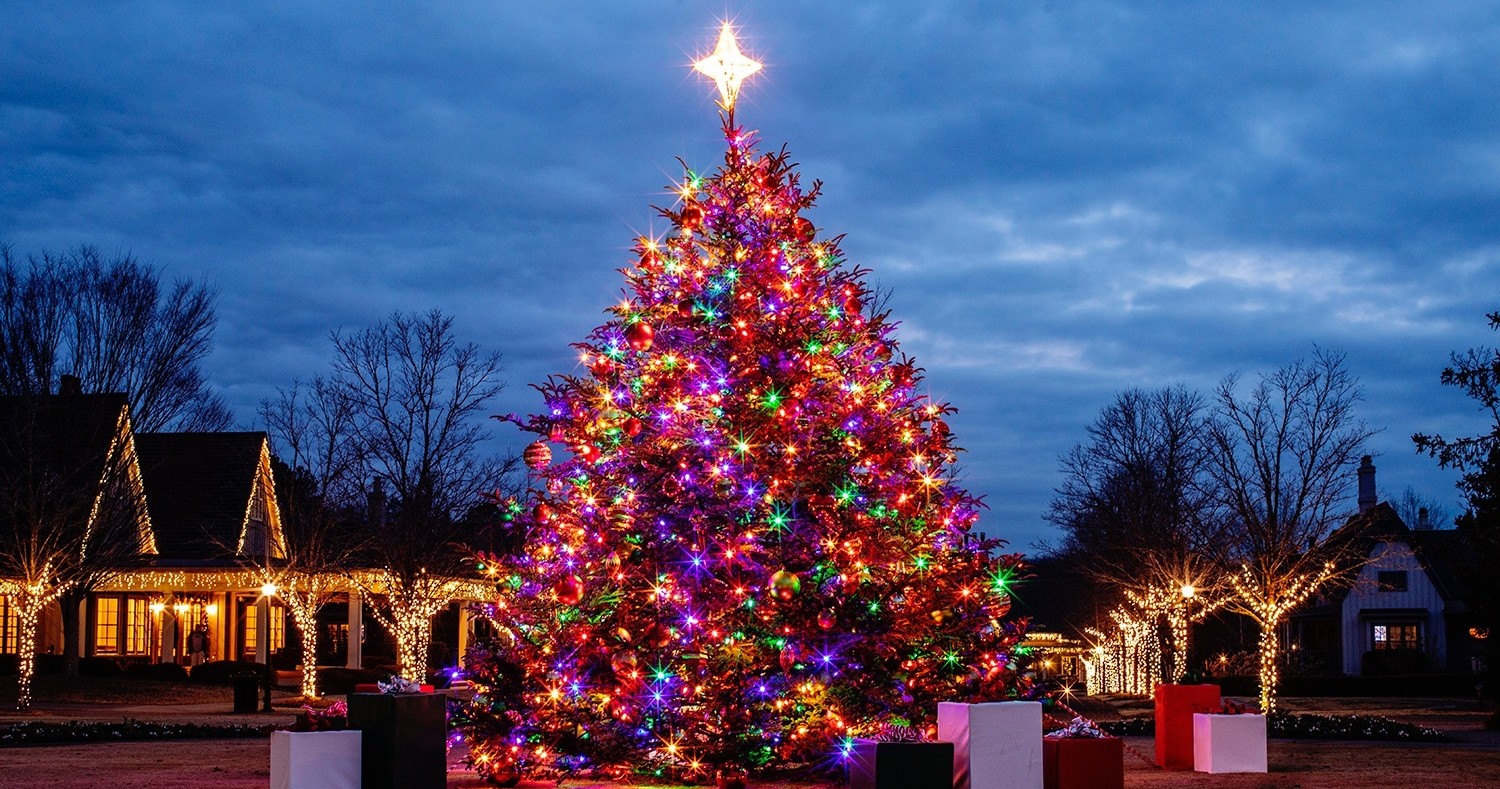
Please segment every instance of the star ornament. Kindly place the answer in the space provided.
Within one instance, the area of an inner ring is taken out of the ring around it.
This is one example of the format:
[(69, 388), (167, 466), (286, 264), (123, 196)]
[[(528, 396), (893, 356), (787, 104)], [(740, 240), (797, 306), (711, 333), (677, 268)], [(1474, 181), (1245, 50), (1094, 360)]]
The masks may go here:
[(694, 64), (694, 69), (714, 80), (722, 97), (722, 104), (726, 110), (733, 108), (742, 82), (747, 78), (761, 69), (762, 64), (747, 57), (741, 52), (731, 26), (726, 23), (722, 27), (716, 48), (712, 53)]

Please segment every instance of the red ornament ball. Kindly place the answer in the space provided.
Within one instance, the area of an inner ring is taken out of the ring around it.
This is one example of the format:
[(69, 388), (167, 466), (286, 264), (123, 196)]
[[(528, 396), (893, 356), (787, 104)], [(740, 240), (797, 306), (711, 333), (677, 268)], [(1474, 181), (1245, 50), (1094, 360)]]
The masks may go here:
[(552, 456), (551, 448), (544, 441), (537, 441), (527, 446), (523, 453), (523, 460), (530, 469), (541, 469), (547, 467), (550, 463)]
[(702, 207), (696, 204), (688, 204), (683, 209), (681, 213), (681, 226), (686, 229), (694, 229), (700, 226), (704, 221), (705, 213)]
[(598, 447), (587, 443), (583, 443), (575, 446), (573, 450), (580, 460), (586, 463), (594, 463), (600, 458), (601, 452)]
[(802, 217), (799, 217), (794, 220), (793, 227), (793, 232), (798, 239), (803, 242), (811, 242), (815, 237), (816, 233), (816, 229), (812, 222)]
[(666, 646), (672, 642), (673, 636), (671, 629), (663, 623), (658, 622), (650, 625), (644, 635), (645, 642), (655, 648), (661, 648)]
[(654, 330), (649, 324), (643, 321), (638, 321), (627, 328), (625, 332), (625, 338), (631, 349), (642, 352), (647, 351), (651, 348), (654, 337)]
[(644, 423), (638, 418), (631, 417), (624, 422), (622, 428), (626, 436), (633, 438), (639, 435), (644, 430)]
[(819, 614), (817, 618), (817, 623), (819, 627), (825, 630), (830, 630), (836, 625), (837, 621), (835, 611), (831, 608), (824, 608)]
[(545, 525), (551, 522), (555, 518), (555, 513), (552, 507), (544, 502), (537, 503), (533, 510), (533, 517), (536, 523)]
[(584, 593), (584, 584), (581, 578), (576, 575), (570, 575), (564, 577), (554, 584), (553, 591), (558, 601), (565, 605), (576, 605), (582, 601)]

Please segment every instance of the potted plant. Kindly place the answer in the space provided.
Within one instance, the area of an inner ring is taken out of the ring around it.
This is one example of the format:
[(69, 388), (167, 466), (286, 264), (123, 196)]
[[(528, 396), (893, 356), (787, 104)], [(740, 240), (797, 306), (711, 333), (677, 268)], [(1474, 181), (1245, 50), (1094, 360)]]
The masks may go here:
[(1104, 732), (1092, 721), (1076, 716), (1069, 724), (1060, 729), (1047, 733), (1043, 738), (1043, 789), (1122, 789), (1124, 780), (1123, 741)]
[(306, 705), (290, 730), (274, 731), (271, 736), (271, 789), (360, 789), (362, 777), (362, 732), (347, 729), (347, 707), (341, 702), (337, 702), (321, 710)]
[(379, 683), (381, 693), (353, 693), (348, 696), (348, 725), (363, 732), (362, 785), (365, 789), (443, 789), (446, 785), (446, 696), (424, 691), (420, 684), (394, 676), (391, 681)]

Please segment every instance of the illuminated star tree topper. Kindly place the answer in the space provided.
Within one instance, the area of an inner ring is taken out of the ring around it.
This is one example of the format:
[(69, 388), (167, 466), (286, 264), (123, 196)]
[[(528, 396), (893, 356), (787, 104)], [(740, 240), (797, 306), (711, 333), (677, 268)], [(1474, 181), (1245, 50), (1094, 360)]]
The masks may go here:
[(745, 56), (740, 49), (732, 27), (726, 22), (721, 29), (716, 48), (711, 54), (697, 61), (694, 65), (695, 70), (713, 79), (721, 95), (721, 106), (727, 111), (732, 111), (743, 81), (760, 70), (763, 65)]

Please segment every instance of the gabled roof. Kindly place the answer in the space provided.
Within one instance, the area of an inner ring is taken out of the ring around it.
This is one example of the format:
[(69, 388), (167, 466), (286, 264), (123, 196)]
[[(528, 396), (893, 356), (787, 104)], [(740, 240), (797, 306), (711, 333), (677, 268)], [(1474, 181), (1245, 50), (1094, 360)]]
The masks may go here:
[(100, 510), (107, 474), (121, 474), (122, 489), (132, 500), (124, 503), (136, 519), (140, 551), (154, 553), (152, 534), (141, 495), (136, 459), (132, 451), (128, 401), (124, 393), (0, 396), (0, 474), (9, 479), (25, 479), (54, 490), (66, 507), (76, 507), (81, 511), (79, 528), (92, 528)]
[(59, 482), (84, 490), (96, 488), (125, 423), (128, 405), (124, 394), (89, 394), (81, 395), (0, 396), (0, 473), (21, 473), (23, 464), (31, 464), (59, 477)]
[(231, 562), (243, 539), (248, 515), (262, 484), (262, 467), (266, 451), (266, 434), (259, 432), (225, 432), (217, 433), (145, 433), (134, 436), (159, 555), (163, 560), (215, 560)]
[[(1463, 535), (1455, 530), (1412, 530), (1387, 502), (1380, 502), (1364, 512), (1352, 516), (1330, 536), (1329, 543), (1346, 547), (1360, 557), (1368, 557), (1377, 543), (1383, 541), (1400, 542), (1409, 546), (1443, 599), (1447, 601), (1461, 600), (1465, 590), (1461, 588), (1459, 566), (1466, 556)], [(1342, 599), (1349, 592), (1348, 585), (1343, 585), (1334, 592), (1335, 599)]]

